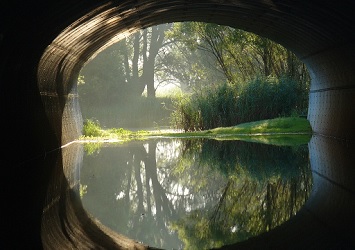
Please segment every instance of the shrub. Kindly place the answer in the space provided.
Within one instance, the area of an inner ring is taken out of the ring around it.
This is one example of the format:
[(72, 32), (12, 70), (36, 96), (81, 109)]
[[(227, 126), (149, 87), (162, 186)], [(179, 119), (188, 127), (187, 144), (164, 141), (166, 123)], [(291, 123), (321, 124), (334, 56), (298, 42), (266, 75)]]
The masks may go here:
[(190, 95), (180, 96), (174, 103), (175, 110), (171, 117), (172, 125), (176, 128), (188, 131), (204, 130), (219, 127), (224, 127), (236, 125), (242, 123), (291, 115), (293, 113), (297, 112), (298, 103), (304, 100), (299, 95), (300, 91), (297, 88), (297, 82), (287, 77), (278, 78), (269, 78), (257, 78), (246, 84), (238, 91), (235, 85), (226, 83), (211, 87), (207, 87), (202, 91), (194, 93)]
[(258, 78), (250, 82), (242, 90), (238, 99), (239, 119), (239, 123), (268, 119), (284, 116), (289, 116), (297, 106), (298, 97), (297, 94), (297, 85), (295, 81), (288, 78), (283, 77), (279, 79), (273, 78), (265, 78), (267, 79)]
[(99, 121), (91, 119), (86, 119), (84, 123), (83, 130), (83, 135), (87, 137), (98, 137), (102, 135), (102, 130), (100, 126)]

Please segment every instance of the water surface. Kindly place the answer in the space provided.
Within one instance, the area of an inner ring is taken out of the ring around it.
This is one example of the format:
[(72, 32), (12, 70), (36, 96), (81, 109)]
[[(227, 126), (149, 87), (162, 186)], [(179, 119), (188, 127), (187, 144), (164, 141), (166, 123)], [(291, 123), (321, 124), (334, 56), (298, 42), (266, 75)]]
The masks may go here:
[(85, 209), (100, 222), (118, 232), (147, 245), (167, 249), (206, 249), (242, 241), (265, 232), (286, 221), (297, 213), (308, 198), (312, 186), (312, 182), (307, 145), (295, 147), (270, 145), (239, 141), (221, 141), (208, 139), (188, 139), (155, 139), (117, 144), (102, 144), (98, 149), (87, 144), (80, 176), (82, 202)]

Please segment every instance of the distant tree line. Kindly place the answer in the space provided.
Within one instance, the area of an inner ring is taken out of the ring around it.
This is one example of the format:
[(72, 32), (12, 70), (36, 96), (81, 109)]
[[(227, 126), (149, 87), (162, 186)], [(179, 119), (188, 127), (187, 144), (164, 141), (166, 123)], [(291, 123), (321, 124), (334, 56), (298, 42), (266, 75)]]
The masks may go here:
[(192, 57), (189, 62), (192, 66), (193, 71), (205, 73), (198, 75), (198, 80), (192, 81), (198, 84), (189, 85), (192, 90), (189, 95), (182, 95), (175, 100), (174, 111), (172, 115), (172, 125), (187, 131), (201, 130), (224, 126), (230, 126), (245, 122), (274, 118), (280, 116), (307, 114), (310, 77), (306, 67), (293, 53), (275, 42), (248, 32), (224, 26), (214, 24), (193, 22), (175, 24), (169, 32), (167, 37), (174, 37), (180, 47), (184, 46), (190, 49)]
[[(171, 117), (171, 122), (174, 127), (190, 130), (197, 130), (237, 124), (243, 122), (292, 114), (306, 114), (308, 106), (308, 95), (310, 78), (306, 67), (293, 53), (273, 41), (245, 31), (215, 24), (195, 22), (184, 22), (155, 26), (139, 31), (102, 51), (82, 69), (79, 80), (79, 92), (81, 103), (85, 110), (90, 110), (89, 106), (98, 106), (116, 110), (110, 113), (110, 120), (117, 113), (117, 119), (125, 119), (123, 115), (117, 112), (117, 106), (124, 108), (129, 107), (144, 94), (148, 98), (155, 101), (157, 89), (168, 84), (174, 84), (182, 89), (182, 96), (174, 96), (174, 106), (168, 109), (174, 111)], [(160, 110), (154, 113), (160, 113), (165, 105), (153, 105)], [(157, 100), (157, 103), (168, 103), (164, 101)]]

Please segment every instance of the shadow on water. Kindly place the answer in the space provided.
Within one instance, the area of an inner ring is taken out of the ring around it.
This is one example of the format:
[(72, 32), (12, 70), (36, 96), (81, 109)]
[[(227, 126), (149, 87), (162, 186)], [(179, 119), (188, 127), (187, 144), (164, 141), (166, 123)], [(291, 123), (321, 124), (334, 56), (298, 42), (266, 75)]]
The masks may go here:
[(297, 213), (308, 199), (312, 186), (312, 177), (307, 144), (295, 147), (270, 145), (239, 141), (222, 141), (202, 139), (154, 139), (156, 140), (138, 141), (121, 144), (104, 144), (94, 150), (87, 144), (78, 180), (80, 184), (80, 192), (84, 208), (101, 223), (122, 234), (148, 245), (166, 249), (207, 249), (243, 241), (268, 231), (287, 221)]

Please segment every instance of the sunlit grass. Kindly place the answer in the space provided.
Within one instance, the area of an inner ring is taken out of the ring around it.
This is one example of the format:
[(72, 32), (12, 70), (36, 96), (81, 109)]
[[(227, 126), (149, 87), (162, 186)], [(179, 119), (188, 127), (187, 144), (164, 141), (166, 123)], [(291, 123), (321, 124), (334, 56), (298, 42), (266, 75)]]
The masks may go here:
[(236, 126), (230, 127), (219, 128), (208, 130), (214, 134), (268, 134), (273, 133), (271, 134), (280, 133), (307, 133), (312, 134), (312, 129), (308, 120), (304, 118), (296, 117), (286, 117), (284, 118), (278, 118), (247, 123), (244, 123)]
[(247, 123), (240, 124), (236, 126), (228, 127), (222, 127), (204, 131), (180, 133), (181, 134), (174, 133), (170, 133), (169, 136), (174, 137), (205, 137), (220, 140), (239, 140), (262, 143), (277, 145), (299, 145), (308, 143), (312, 135), (312, 129), (308, 120), (304, 118), (294, 117), (288, 117), (284, 118), (278, 118)]
[(206, 138), (210, 138), (218, 140), (239, 140), (278, 145), (296, 145), (308, 143), (312, 135), (312, 129), (308, 120), (304, 118), (294, 117), (288, 117), (284, 118), (278, 118), (253, 122), (241, 124), (237, 125), (237, 126), (217, 128), (204, 131), (179, 133), (159, 132), (143, 131), (143, 130), (135, 132), (121, 128), (114, 128), (105, 130), (101, 128), (98, 122), (88, 121), (84, 124), (83, 135), (79, 140), (86, 141), (119, 141), (142, 140), (154, 137), (192, 138), (195, 137)]
[[(204, 131), (190, 132), (183, 133), (182, 136), (197, 136), (206, 135), (210, 136), (215, 135), (240, 135), (277, 134), (312, 134), (312, 129), (308, 120), (304, 118), (294, 117), (287, 117), (285, 118), (278, 118), (247, 123), (240, 124), (236, 126), (226, 127), (221, 127)], [(180, 135), (172, 133), (169, 135)]]
[(141, 139), (146, 136), (151, 134), (147, 131), (142, 131), (144, 130), (136, 131), (136, 132), (128, 130), (121, 128), (117, 128), (105, 129), (101, 128), (99, 122), (88, 119), (88, 120), (85, 121), (83, 128), (83, 134), (79, 139), (79, 140), (84, 141), (125, 141), (133, 139)]

